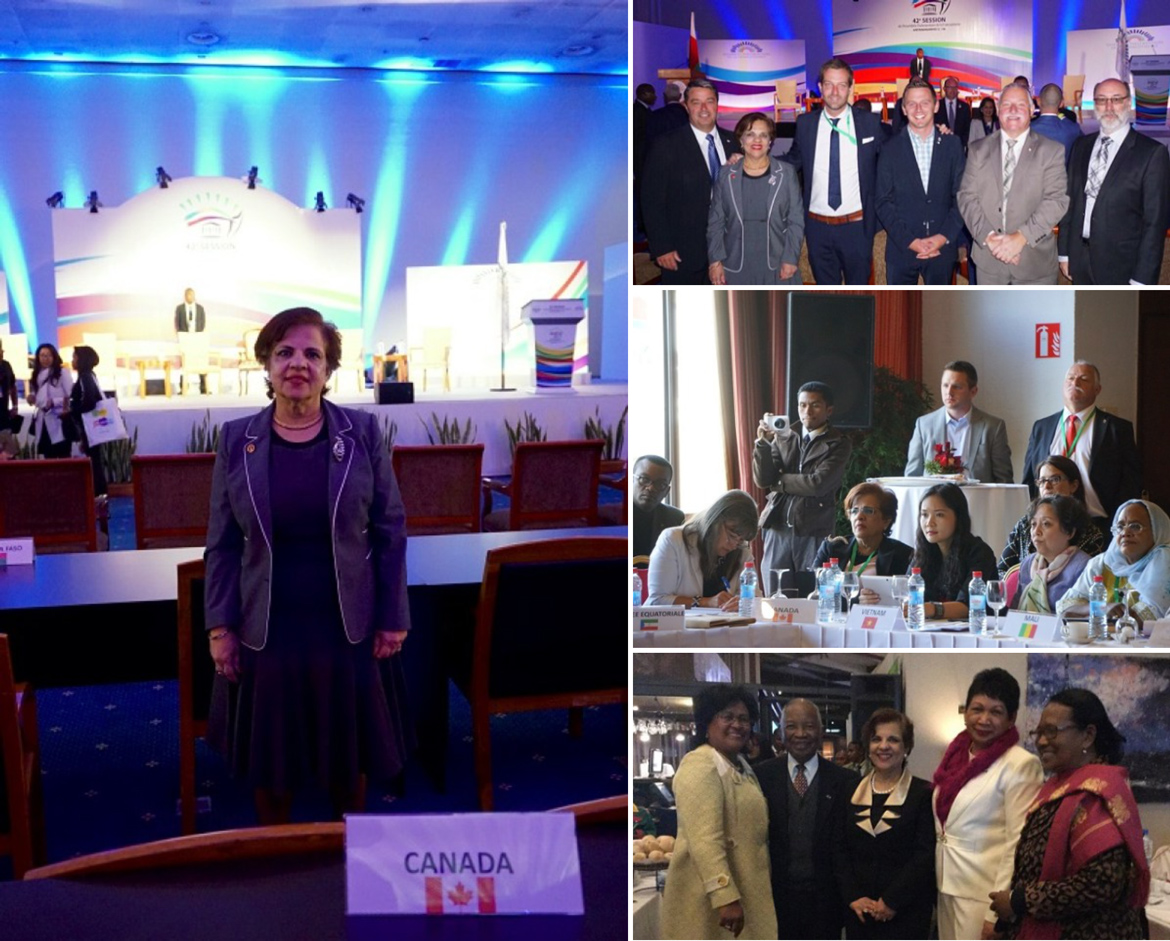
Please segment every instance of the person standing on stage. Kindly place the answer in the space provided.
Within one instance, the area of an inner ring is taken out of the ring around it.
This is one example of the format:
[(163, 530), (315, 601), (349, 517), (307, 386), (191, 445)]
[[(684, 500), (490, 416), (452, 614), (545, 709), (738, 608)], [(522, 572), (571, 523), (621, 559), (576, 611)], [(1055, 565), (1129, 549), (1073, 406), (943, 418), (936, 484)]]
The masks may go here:
[(184, 302), (175, 307), (175, 329), (177, 333), (190, 332), (204, 332), (206, 325), (206, 317), (203, 305), (196, 303), (195, 290), (189, 287), (184, 291)]

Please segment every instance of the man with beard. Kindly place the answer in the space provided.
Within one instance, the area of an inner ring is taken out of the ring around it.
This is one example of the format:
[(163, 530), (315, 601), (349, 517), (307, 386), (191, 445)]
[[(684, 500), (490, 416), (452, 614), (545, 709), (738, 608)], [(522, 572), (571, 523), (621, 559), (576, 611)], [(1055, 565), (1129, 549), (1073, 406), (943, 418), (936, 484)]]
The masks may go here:
[(1132, 128), (1129, 84), (1113, 77), (1095, 85), (1094, 104), (1101, 131), (1076, 140), (1071, 151), (1068, 174), (1069, 209), (1060, 224), (1058, 244), (1060, 271), (1076, 284), (1156, 284), (1159, 280), (1170, 207), (1170, 159), (1167, 148)]

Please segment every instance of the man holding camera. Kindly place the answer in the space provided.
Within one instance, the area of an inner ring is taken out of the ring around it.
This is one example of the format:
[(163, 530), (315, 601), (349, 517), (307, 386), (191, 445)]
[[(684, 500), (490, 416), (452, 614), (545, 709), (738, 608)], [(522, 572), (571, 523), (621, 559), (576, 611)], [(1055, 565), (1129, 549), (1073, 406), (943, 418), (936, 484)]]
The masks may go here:
[(829, 424), (833, 409), (833, 390), (827, 383), (813, 381), (800, 386), (798, 398), (799, 423), (789, 427), (784, 417), (766, 414), (759, 424), (753, 456), (753, 479), (756, 485), (769, 490), (767, 505), (759, 521), (764, 540), (764, 555), (759, 568), (764, 572), (779, 568), (800, 571), (810, 570), (821, 541), (833, 533), (836, 514), (836, 498), (852, 448), (850, 440)]

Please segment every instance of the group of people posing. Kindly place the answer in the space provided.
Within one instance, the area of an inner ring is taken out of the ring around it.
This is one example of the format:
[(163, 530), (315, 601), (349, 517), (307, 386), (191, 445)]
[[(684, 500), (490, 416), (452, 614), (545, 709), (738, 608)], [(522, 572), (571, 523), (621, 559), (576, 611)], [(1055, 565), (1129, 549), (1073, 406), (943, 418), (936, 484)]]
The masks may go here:
[[(1013, 607), (1032, 612), (1086, 617), (1094, 577), (1103, 577), (1110, 602), (1109, 617), (1116, 619), (1128, 599), (1136, 622), (1163, 617), (1170, 609), (1170, 517), (1156, 504), (1143, 499), (1132, 423), (1094, 407), (1102, 385), (1094, 364), (1077, 361), (1065, 373), (1063, 410), (1034, 422), (1022, 481), (1032, 487), (1033, 503), (1010, 532), (999, 556), (973, 529), (964, 489), (947, 481), (926, 488), (920, 499), (914, 547), (891, 537), (898, 512), (898, 497), (875, 482), (853, 485), (843, 500), (852, 536), (834, 536), (838, 493), (852, 448), (849, 438), (831, 425), (834, 393), (826, 383), (808, 382), (799, 390), (799, 422), (778, 430), (771, 421), (761, 421), (753, 454), (753, 480), (769, 493), (762, 511), (750, 494), (733, 489), (685, 523), (683, 512), (665, 502), (672, 474), (669, 463), (657, 456), (642, 457), (634, 464), (634, 555), (649, 555), (647, 603), (732, 608), (737, 602), (739, 575), (751, 555), (750, 542), (763, 532), (761, 572), (814, 570), (834, 557), (842, 570), (878, 576), (902, 575), (918, 567), (924, 579), (927, 618), (960, 620), (968, 615), (968, 585), (975, 570), (987, 578), (1018, 573), (1018, 588), (1007, 601)], [(921, 475), (939, 444), (950, 447), (974, 478), (987, 482), (1011, 482), (1012, 464), (1003, 420), (974, 408), (978, 377), (972, 364), (957, 360), (944, 367), (941, 408), (918, 419), (908, 448), (907, 475)], [(878, 603), (863, 583), (860, 601)]]
[(1133, 129), (1130, 85), (1113, 77), (1098, 83), (1092, 92), (1099, 131), (1082, 135), (1076, 119), (1063, 116), (1061, 87), (1047, 84), (1034, 102), (1026, 77), (1004, 88), (997, 99), (985, 98), (974, 117), (953, 77), (943, 83), (943, 96), (920, 74), (909, 79), (890, 126), (853, 99), (854, 72), (847, 62), (833, 57), (818, 72), (821, 108), (797, 116), (792, 147), (778, 158), (772, 152), (777, 129), (772, 118), (758, 111), (743, 115), (732, 133), (718, 126), (718, 91), (708, 80), (691, 80), (681, 100), (645, 116), (646, 102), (635, 103), (635, 137), (660, 127), (651, 140), (635, 141), (635, 188), (643, 227), (663, 284), (799, 284), (801, 245), (805, 242), (815, 283), (867, 285), (871, 274), (874, 237), (884, 228), (887, 284), (951, 284), (959, 246), (966, 245), (976, 280), (986, 284), (1057, 284), (1058, 270), (1076, 284), (1158, 284), (1170, 209), (1170, 156), (1165, 146)]
[(1094, 692), (1067, 688), (1050, 697), (1030, 735), (1036, 753), (1023, 749), (1017, 724), (1020, 684), (1009, 671), (992, 667), (975, 675), (964, 702), (964, 728), (948, 746), (930, 781), (911, 774), (906, 763), (916, 744), (914, 722), (894, 708), (878, 708), (859, 732), (870, 770), (864, 776), (820, 757), (823, 729), (818, 707), (803, 698), (786, 704), (778, 724), (788, 755), (751, 766), (741, 753), (760, 715), (755, 695), (745, 687), (712, 683), (695, 696), (695, 726), (700, 745), (683, 757), (672, 783), (678, 811), (678, 834), (666, 878), (662, 910), (663, 938), (841, 938), (939, 939), (1034, 938), (1142, 938), (1150, 880), (1138, 810), (1122, 760), (1124, 740)]

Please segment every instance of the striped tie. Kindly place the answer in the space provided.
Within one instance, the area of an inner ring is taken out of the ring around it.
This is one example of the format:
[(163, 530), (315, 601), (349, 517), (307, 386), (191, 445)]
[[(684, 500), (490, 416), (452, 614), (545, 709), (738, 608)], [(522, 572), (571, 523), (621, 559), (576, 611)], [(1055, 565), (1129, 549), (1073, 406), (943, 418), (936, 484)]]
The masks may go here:
[(1017, 141), (1009, 138), (1006, 142), (1008, 150), (1003, 164), (1003, 196), (1002, 200), (1003, 206), (1003, 229), (1007, 230), (1006, 216), (1007, 208), (1007, 200), (1016, 164), (1016, 155), (1014, 149)]
[(1101, 137), (1100, 146), (1090, 169), (1085, 191), (1087, 197), (1093, 200), (1097, 197), (1107, 169), (1109, 148), (1113, 140), (1109, 137)]

